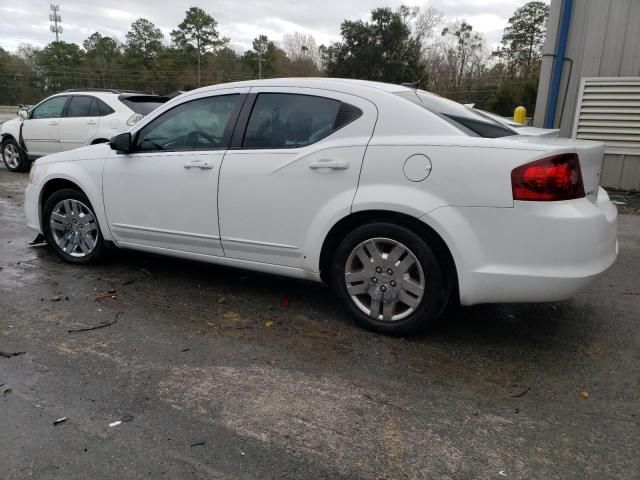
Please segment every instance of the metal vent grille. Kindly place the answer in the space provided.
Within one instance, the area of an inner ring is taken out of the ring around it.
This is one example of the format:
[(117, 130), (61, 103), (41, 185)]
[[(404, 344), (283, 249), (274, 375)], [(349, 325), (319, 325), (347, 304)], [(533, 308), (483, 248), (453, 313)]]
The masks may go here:
[(595, 78), (583, 78), (579, 94), (574, 125), (573, 138), (603, 141), (606, 145), (605, 152), (611, 154), (621, 154), (640, 155), (640, 77)]

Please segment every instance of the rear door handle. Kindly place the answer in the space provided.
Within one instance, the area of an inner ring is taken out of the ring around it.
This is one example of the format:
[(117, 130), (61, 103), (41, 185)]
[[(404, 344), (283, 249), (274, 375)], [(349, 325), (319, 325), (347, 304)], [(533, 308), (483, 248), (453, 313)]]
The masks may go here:
[(344, 170), (349, 168), (349, 163), (345, 161), (331, 160), (326, 159), (324, 160), (320, 160), (313, 162), (309, 165), (309, 168), (314, 170), (321, 169)]
[(194, 160), (185, 164), (184, 167), (186, 169), (194, 168), (207, 169), (212, 169), (214, 164), (210, 161), (206, 160)]
[(90, 120), (92, 121), (87, 121), (86, 124), (89, 125), (96, 125), (97, 123), (96, 121)]
[(58, 124), (58, 122), (56, 121), (52, 121), (48, 124), (51, 126), (57, 126)]

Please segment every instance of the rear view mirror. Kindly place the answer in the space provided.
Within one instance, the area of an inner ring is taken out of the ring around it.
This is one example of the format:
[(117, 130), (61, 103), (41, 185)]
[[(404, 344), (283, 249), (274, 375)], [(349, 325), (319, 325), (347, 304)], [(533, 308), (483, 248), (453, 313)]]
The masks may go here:
[(111, 138), (110, 143), (110, 147), (118, 152), (125, 153), (130, 153), (132, 150), (131, 139), (131, 135), (128, 131), (117, 135)]

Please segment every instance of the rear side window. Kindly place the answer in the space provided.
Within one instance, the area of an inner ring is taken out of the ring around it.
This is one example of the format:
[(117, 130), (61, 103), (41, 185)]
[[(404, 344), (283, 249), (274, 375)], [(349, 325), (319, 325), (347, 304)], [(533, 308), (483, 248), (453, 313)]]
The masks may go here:
[(243, 148), (248, 149), (271, 148), (297, 148), (312, 144), (326, 137), (338, 129), (359, 117), (362, 113), (358, 108), (333, 99), (316, 96), (293, 94), (267, 93), (260, 93), (255, 101), (247, 127), (243, 143)]
[(139, 96), (129, 95), (131, 96), (119, 97), (120, 101), (136, 113), (146, 116), (147, 115), (167, 101), (165, 97), (154, 96), (150, 95), (137, 95)]
[(66, 112), (65, 117), (82, 117), (97, 116), (97, 107), (95, 103), (95, 99), (93, 97), (85, 96), (72, 96), (68, 105)]
[(496, 138), (513, 135), (517, 133), (506, 126), (463, 105), (443, 97), (420, 90), (414, 92), (404, 91), (396, 94), (434, 113), (463, 131), (468, 134), (488, 138)]
[(99, 115), (100, 116), (105, 116), (114, 113), (114, 110), (101, 100), (97, 100), (97, 104)]

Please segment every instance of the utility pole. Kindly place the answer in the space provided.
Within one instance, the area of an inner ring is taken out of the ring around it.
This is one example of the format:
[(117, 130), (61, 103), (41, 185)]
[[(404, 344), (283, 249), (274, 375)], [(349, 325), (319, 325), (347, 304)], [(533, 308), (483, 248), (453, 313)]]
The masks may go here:
[(55, 33), (56, 37), (56, 42), (60, 41), (59, 40), (59, 36), (63, 31), (63, 26), (59, 25), (62, 21), (59, 13), (60, 11), (60, 5), (50, 4), (50, 8), (51, 12), (49, 15), (50, 22), (54, 22), (50, 26), (50, 30)]
[(262, 51), (260, 50), (256, 53), (258, 53), (259, 74), (259, 79), (263, 78), (262, 77)]

